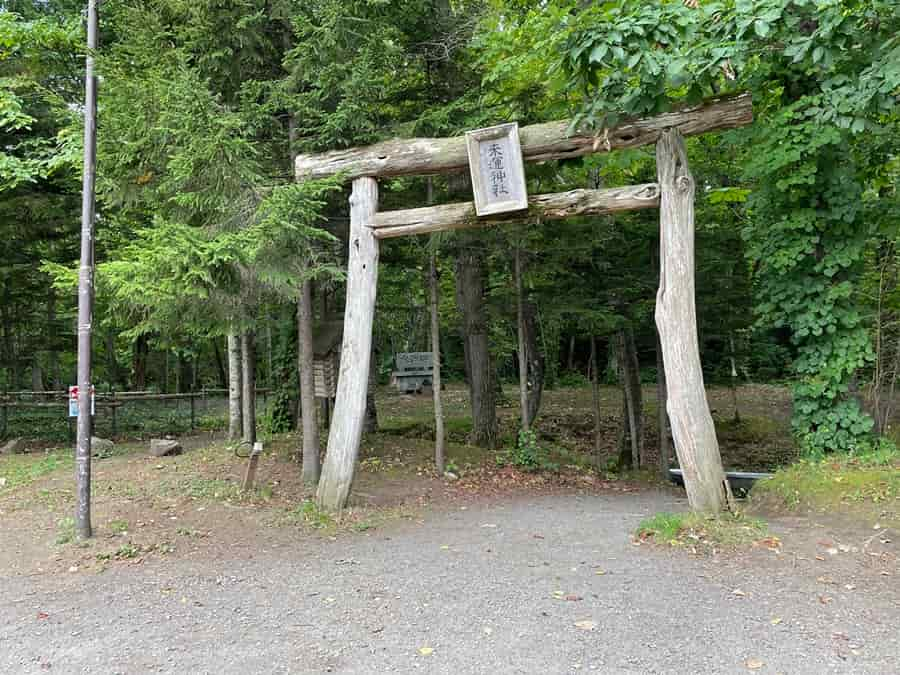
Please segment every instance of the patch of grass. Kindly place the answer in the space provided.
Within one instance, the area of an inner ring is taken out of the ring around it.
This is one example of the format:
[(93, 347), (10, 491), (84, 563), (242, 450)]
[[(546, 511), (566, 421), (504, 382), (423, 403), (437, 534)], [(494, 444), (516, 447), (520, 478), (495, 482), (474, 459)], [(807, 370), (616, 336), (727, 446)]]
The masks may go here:
[(641, 522), (636, 531), (637, 538), (642, 541), (652, 541), (659, 544), (689, 547), (696, 551), (705, 552), (726, 549), (735, 549), (752, 544), (766, 537), (768, 532), (765, 521), (755, 518), (750, 518), (740, 513), (709, 516), (691, 513), (659, 513)]
[(75, 538), (75, 523), (74, 518), (68, 517), (61, 520), (58, 524), (58, 533), (54, 543), (61, 546), (72, 542)]
[(241, 496), (240, 486), (236, 483), (229, 480), (194, 477), (174, 483), (165, 483), (161, 486), (163, 493), (174, 494), (182, 494), (195, 499), (202, 499), (216, 501), (231, 501), (238, 500)]
[(328, 513), (319, 509), (316, 503), (311, 500), (305, 500), (290, 512), (291, 519), (302, 523), (319, 530), (331, 529), (335, 527), (335, 519)]
[(99, 561), (109, 561), (114, 559), (121, 560), (132, 559), (138, 557), (142, 551), (141, 547), (135, 545), (130, 542), (122, 545), (114, 552), (104, 552), (96, 554), (96, 559)]
[(111, 533), (119, 535), (127, 533), (129, 529), (129, 525), (127, 521), (119, 519), (109, 521), (108, 526)]
[(842, 508), (848, 512), (900, 520), (900, 452), (894, 444), (884, 441), (877, 449), (860, 455), (845, 454), (803, 459), (776, 472), (772, 479), (757, 482), (751, 493), (751, 500), (756, 506), (794, 510), (833, 510)]
[(73, 451), (60, 449), (41, 454), (28, 454), (0, 457), (0, 493), (18, 488), (32, 483), (43, 476), (59, 471), (71, 469), (74, 465)]

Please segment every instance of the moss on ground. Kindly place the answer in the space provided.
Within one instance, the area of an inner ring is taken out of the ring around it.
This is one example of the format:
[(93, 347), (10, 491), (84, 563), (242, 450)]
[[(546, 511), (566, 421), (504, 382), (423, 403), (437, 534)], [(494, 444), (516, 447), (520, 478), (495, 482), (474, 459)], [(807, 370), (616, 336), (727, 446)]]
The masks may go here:
[(641, 522), (635, 533), (638, 540), (676, 547), (686, 547), (698, 552), (712, 552), (722, 550), (732, 550), (747, 546), (767, 538), (768, 530), (765, 522), (757, 518), (751, 518), (739, 513), (710, 516), (691, 513), (659, 513)]
[(71, 469), (74, 465), (74, 459), (72, 451), (59, 449), (38, 455), (34, 454), (13, 455), (0, 458), (0, 494), (32, 483), (48, 474), (65, 469)]
[(833, 455), (823, 458), (801, 460), (776, 472), (771, 479), (758, 482), (751, 492), (751, 501), (758, 508), (771, 508), (798, 511), (831, 511), (837, 509), (862, 516), (900, 521), (900, 453), (894, 445), (886, 442), (880, 450), (861, 455)]

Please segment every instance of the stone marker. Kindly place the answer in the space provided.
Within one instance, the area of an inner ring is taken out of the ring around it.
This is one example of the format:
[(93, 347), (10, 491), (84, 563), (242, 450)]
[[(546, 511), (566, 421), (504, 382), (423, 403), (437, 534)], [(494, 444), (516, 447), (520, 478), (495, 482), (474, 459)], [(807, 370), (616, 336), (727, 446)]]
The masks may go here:
[(177, 441), (168, 439), (151, 439), (150, 452), (154, 457), (161, 457), (181, 454), (183, 450), (182, 446)]
[(106, 455), (112, 452), (115, 446), (114, 442), (110, 440), (92, 436), (91, 441), (92, 454), (96, 455)]
[(24, 453), (26, 449), (25, 439), (20, 438), (13, 438), (0, 448), (0, 455), (9, 454), (17, 454)]

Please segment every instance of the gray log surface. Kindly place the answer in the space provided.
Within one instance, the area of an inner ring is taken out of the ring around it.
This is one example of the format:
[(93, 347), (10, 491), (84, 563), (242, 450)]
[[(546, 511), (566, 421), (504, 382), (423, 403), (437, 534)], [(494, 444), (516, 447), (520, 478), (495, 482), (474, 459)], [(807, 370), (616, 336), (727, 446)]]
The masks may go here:
[[(654, 144), (664, 129), (677, 128), (684, 137), (747, 125), (753, 120), (752, 101), (749, 93), (707, 101), (703, 104), (628, 122), (598, 133), (593, 130), (570, 133), (570, 120), (564, 120), (527, 126), (519, 130), (524, 161), (541, 161), (579, 157), (590, 154)], [(295, 162), (295, 175), (298, 180), (325, 177), (341, 173), (349, 180), (362, 176), (380, 177), (458, 172), (469, 168), (465, 136), (448, 138), (393, 139), (366, 147), (332, 151), (324, 153), (299, 155)]]
[(656, 183), (646, 184), (596, 190), (578, 189), (560, 193), (543, 194), (529, 197), (529, 210), (479, 218), (475, 213), (474, 203), (470, 202), (383, 212), (376, 214), (374, 222), (375, 236), (380, 239), (455, 229), (462, 229), (502, 224), (525, 223), (589, 215), (600, 215), (616, 212), (659, 207), (659, 190)]
[(657, 167), (661, 196), (660, 214), (661, 266), (655, 316), (661, 342), (667, 387), (667, 405), (677, 457), (684, 474), (685, 486), (690, 507), (694, 512), (713, 513), (730, 508), (732, 495), (724, 473), (714, 425), (706, 396), (699, 352), (695, 302), (694, 199), (695, 185), (688, 166), (684, 140), (677, 130), (663, 132), (657, 145)]
[(370, 365), (378, 270), (379, 246), (370, 227), (378, 208), (378, 184), (375, 178), (354, 179), (350, 201), (351, 209), (346, 303), (341, 363), (332, 425), (330, 429), (325, 460), (317, 492), (317, 502), (320, 508), (329, 511), (340, 511), (345, 505), (350, 492), (365, 418)]

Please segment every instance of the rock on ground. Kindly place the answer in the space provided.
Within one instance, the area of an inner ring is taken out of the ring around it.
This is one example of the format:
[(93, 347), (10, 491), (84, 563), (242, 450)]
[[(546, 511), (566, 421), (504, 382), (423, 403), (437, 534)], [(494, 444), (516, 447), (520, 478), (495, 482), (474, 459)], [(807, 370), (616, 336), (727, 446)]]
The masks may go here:
[(11, 454), (17, 454), (22, 453), (26, 450), (25, 440), (21, 438), (14, 438), (1, 447), (0, 448), (0, 455)]
[(113, 441), (110, 440), (92, 436), (91, 441), (91, 445), (92, 453), (102, 455), (110, 453), (114, 449), (115, 445)]
[(167, 439), (151, 439), (150, 452), (152, 456), (159, 457), (177, 455), (181, 454), (184, 451), (181, 445), (178, 441)]

